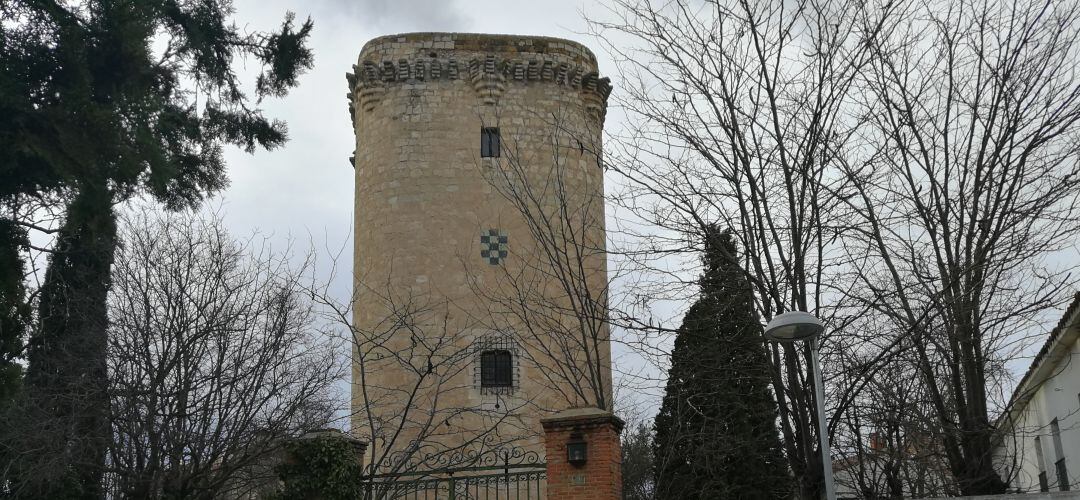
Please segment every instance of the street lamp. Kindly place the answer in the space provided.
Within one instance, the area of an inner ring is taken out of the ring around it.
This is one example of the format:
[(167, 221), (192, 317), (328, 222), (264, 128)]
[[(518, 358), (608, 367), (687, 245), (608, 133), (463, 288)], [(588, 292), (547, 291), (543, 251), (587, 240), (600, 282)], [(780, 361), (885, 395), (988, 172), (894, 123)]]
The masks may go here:
[(791, 342), (799, 340), (809, 340), (811, 348), (811, 368), (815, 389), (815, 401), (817, 408), (819, 437), (822, 457), (826, 499), (835, 500), (835, 489), (824, 409), (824, 396), (819, 354), (820, 336), (824, 329), (823, 323), (815, 316), (806, 312), (798, 311), (792, 311), (775, 316), (767, 325), (764, 332), (766, 337), (777, 342)]

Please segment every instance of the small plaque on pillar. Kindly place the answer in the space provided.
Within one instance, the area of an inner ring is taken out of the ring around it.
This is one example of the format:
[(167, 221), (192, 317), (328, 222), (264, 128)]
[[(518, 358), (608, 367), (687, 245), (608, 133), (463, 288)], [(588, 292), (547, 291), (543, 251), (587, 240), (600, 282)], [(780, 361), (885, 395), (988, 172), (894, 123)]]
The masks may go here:
[(586, 483), (585, 475), (580, 473), (571, 475), (571, 485), (578, 486), (584, 486)]

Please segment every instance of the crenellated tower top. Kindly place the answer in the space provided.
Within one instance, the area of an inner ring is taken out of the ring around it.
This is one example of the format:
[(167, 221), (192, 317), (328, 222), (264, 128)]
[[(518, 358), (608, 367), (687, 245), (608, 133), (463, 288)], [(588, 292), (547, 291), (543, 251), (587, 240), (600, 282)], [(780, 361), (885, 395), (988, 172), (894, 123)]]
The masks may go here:
[(495, 104), (508, 85), (513, 83), (558, 85), (581, 92), (586, 109), (602, 120), (606, 112), (607, 99), (612, 89), (610, 80), (599, 76), (596, 58), (588, 48), (576, 42), (551, 37), (452, 33), (410, 33), (379, 37), (365, 44), (353, 71), (346, 74), (349, 86), (350, 112), (354, 122), (356, 110), (370, 112), (377, 106), (388, 87), (403, 84), (414, 85), (443, 80), (458, 80), (469, 84), (485, 104)]

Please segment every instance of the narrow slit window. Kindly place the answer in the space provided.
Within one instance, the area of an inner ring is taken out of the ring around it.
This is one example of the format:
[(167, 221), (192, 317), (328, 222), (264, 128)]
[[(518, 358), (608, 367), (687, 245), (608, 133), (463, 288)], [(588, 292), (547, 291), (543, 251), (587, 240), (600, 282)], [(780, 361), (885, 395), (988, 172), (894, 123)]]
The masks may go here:
[(1055, 455), (1055, 467), (1058, 483), (1058, 487), (1060, 491), (1070, 491), (1070, 484), (1063, 444), (1061, 438), (1060, 431), (1060, 427), (1057, 417), (1050, 422), (1051, 434)]
[(481, 386), (486, 388), (489, 387), (511, 387), (513, 384), (513, 356), (509, 350), (485, 350), (481, 355)]
[(483, 127), (481, 130), (481, 157), (500, 157), (500, 135), (499, 128), (495, 127)]
[(1047, 472), (1045, 468), (1045, 464), (1042, 446), (1041, 437), (1037, 436), (1034, 439), (1034, 444), (1035, 452), (1039, 474), (1038, 476), (1041, 492), (1049, 492), (1049, 484)]

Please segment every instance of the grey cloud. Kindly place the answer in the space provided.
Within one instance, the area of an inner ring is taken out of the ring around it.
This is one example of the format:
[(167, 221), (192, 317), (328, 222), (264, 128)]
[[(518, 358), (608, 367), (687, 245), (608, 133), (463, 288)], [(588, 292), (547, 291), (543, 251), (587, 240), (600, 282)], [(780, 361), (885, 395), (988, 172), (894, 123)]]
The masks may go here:
[(369, 27), (376, 27), (380, 32), (399, 31), (466, 31), (471, 24), (471, 20), (462, 13), (469, 11), (453, 0), (323, 0), (324, 7), (329, 7), (344, 15)]

